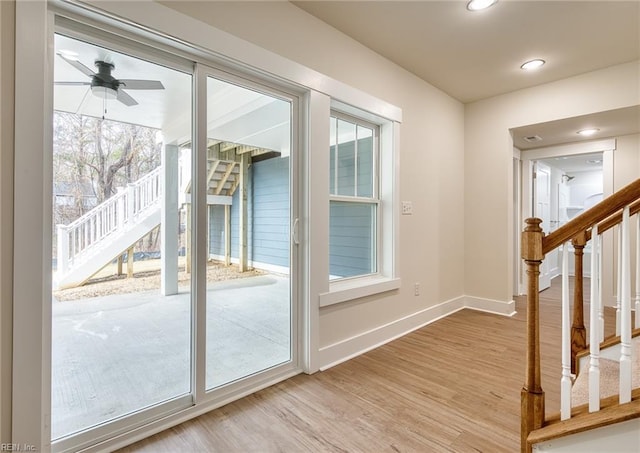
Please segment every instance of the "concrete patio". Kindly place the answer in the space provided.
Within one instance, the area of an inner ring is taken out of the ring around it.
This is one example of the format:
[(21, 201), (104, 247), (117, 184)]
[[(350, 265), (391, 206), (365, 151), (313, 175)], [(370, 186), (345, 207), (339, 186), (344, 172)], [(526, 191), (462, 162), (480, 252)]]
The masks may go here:
[[(143, 408), (190, 392), (190, 304), (190, 294), (186, 288), (174, 296), (160, 296), (158, 290), (64, 302), (53, 301), (52, 396), (52, 438), (56, 439)], [(281, 276), (264, 275), (248, 278), (209, 284), (207, 288), (207, 361), (206, 378), (207, 388), (214, 388), (290, 360), (290, 329), (289, 279)]]

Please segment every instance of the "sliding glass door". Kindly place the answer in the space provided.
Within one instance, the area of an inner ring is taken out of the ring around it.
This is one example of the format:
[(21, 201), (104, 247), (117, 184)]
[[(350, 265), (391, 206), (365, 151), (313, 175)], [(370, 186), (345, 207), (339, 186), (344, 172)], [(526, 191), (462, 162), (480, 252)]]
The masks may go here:
[(206, 159), (207, 227), (206, 389), (216, 388), (291, 361), (292, 355), (291, 253), (290, 241), (291, 209), (290, 169), (292, 136), (291, 129), (292, 110), (291, 101), (248, 87), (209, 75), (206, 79), (207, 153)]
[(104, 33), (81, 32), (65, 23), (54, 35), (52, 185), (52, 225), (51, 274), (51, 436), (54, 452), (86, 448), (193, 407), (213, 408), (221, 402), (297, 373), (297, 319), (295, 278), (296, 260), (295, 147), (297, 105), (295, 96), (190, 60), (183, 52), (179, 56), (134, 44)]
[(190, 220), (180, 188), (189, 182), (191, 171), (191, 74), (83, 40), (56, 33), (54, 65), (53, 192), (52, 309), (52, 440), (62, 439), (191, 393), (191, 277), (185, 262)]

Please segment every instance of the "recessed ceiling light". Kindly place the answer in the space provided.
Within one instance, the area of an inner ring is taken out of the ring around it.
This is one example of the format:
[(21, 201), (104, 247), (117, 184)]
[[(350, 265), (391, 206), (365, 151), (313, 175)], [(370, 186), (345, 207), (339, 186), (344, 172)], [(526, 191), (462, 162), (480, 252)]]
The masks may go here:
[(593, 159), (585, 161), (587, 162), (585, 163), (589, 164), (594, 164), (592, 165), (601, 164), (602, 162), (602, 160), (600, 159)]
[(493, 5), (498, 1), (496, 0), (471, 0), (467, 5), (467, 9), (470, 11), (477, 11), (486, 9)]
[(589, 136), (593, 135), (599, 131), (599, 129), (597, 128), (588, 128), (578, 131), (577, 130), (577, 134), (584, 136)]
[(528, 61), (521, 65), (521, 69), (526, 70), (533, 70), (538, 68), (544, 65), (545, 61), (541, 59), (536, 59)]

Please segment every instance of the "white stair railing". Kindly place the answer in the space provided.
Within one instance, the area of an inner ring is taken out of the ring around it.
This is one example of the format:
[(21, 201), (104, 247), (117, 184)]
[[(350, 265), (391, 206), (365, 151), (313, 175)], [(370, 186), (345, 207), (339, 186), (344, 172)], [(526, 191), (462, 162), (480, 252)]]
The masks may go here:
[(161, 194), (161, 168), (156, 168), (135, 182), (130, 184), (125, 188), (119, 188), (116, 194), (68, 225), (57, 225), (57, 274), (63, 275), (75, 266), (85, 253), (96, 247), (107, 237), (132, 225), (146, 210), (159, 202)]

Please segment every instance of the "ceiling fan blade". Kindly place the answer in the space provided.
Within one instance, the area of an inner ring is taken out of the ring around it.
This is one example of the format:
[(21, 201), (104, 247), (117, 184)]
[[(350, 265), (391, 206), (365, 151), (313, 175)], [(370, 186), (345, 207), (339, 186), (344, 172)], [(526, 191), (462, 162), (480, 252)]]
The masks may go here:
[(125, 79), (119, 79), (118, 82), (122, 85), (129, 90), (155, 90), (164, 89), (163, 85), (160, 81), (154, 80)]
[(121, 102), (127, 106), (131, 106), (139, 104), (138, 103), (138, 102), (128, 94), (121, 89), (118, 89), (116, 96), (117, 100)]
[(74, 81), (68, 82), (60, 81), (58, 82), (54, 82), (55, 85), (66, 86), (87, 86), (92, 84), (89, 82), (84, 82)]
[(75, 59), (70, 58), (61, 53), (56, 54), (58, 55), (64, 60), (84, 74), (92, 78), (96, 74), (91, 69), (87, 67), (77, 60)]

